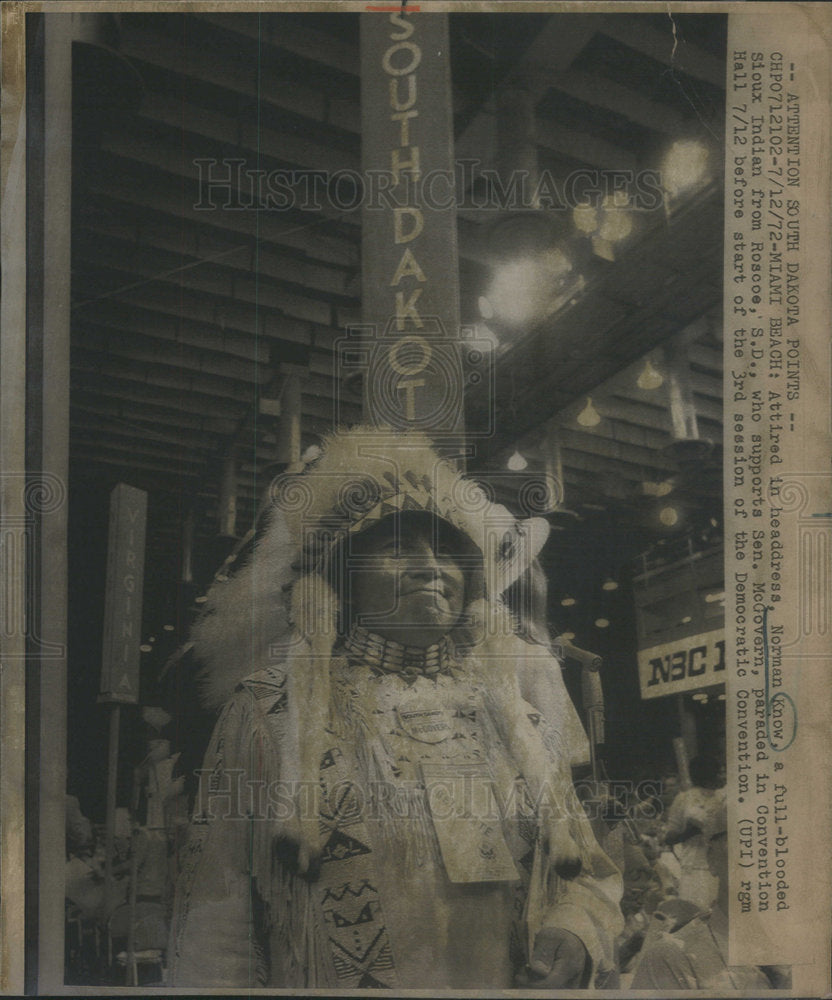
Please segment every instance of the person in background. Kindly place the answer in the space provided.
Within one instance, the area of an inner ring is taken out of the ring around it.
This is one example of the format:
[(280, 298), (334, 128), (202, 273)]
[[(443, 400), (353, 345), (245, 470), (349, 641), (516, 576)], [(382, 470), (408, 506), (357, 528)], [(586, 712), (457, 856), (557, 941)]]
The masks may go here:
[(727, 827), (727, 805), (724, 797), (713, 797), (701, 818), (700, 834), (703, 838), (708, 867), (718, 886), (713, 908), (700, 912), (690, 901), (679, 899), (661, 905), (654, 915), (631, 986), (632, 990), (710, 990), (713, 996), (729, 990), (742, 991), (742, 996), (755, 996), (759, 990), (786, 989), (790, 984), (790, 969), (780, 966), (728, 966), (728, 915), (729, 893)]
[(707, 855), (707, 846), (702, 830), (706, 817), (725, 802), (724, 771), (714, 758), (700, 756), (692, 759), (689, 766), (692, 787), (678, 793), (668, 811), (664, 836), (665, 843), (673, 847), (680, 866), (678, 897), (691, 901), (702, 909), (707, 909), (712, 903), (717, 891), (717, 881), (710, 871)]
[(81, 811), (79, 799), (75, 796), (67, 794), (65, 810), (66, 824), (66, 850), (68, 855), (78, 855), (85, 854), (92, 850), (93, 842), (93, 834), (91, 822)]

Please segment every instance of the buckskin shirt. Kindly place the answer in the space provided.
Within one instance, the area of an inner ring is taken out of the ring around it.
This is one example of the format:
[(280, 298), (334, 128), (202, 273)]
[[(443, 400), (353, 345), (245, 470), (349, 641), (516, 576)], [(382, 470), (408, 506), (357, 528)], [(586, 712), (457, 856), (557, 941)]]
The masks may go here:
[[(532, 533), (433, 450), (427, 436), (357, 427), (328, 437), (318, 458), (275, 483), (269, 519), (249, 562), (210, 588), (203, 616), (192, 631), (195, 657), (205, 666), (203, 701), (221, 712), (209, 749), (177, 889), (169, 962), (175, 986), (318, 988), (510, 988), (543, 927), (575, 934), (587, 950), (581, 985), (598, 985), (613, 968), (613, 941), (621, 926), (621, 876), (597, 845), (572, 789), (570, 762), (577, 749), (579, 724), (554, 657), (519, 638), (500, 596), (533, 557)], [(426, 574), (441, 582), (440, 598), (417, 596)], [(362, 627), (382, 611), (384, 637)], [(389, 617), (423, 632), (390, 630)], [(350, 574), (372, 556), (357, 586)], [(411, 647), (392, 640), (408, 635), (423, 640)]]
[(412, 651), (356, 629), (331, 664), (332, 709), (320, 774), (323, 853), (317, 877), (301, 877), (275, 838), (275, 819), (290, 803), (275, 780), (286, 729), (288, 691), (285, 672), (276, 666), (249, 676), (223, 711), (206, 757), (202, 801), (195, 816), (178, 894), (171, 962), (174, 985), (352, 988), (508, 988), (528, 946), (528, 926), (556, 925), (577, 935), (588, 950), (592, 966), (586, 986), (613, 967), (612, 941), (620, 928), (620, 875), (597, 845), (575, 799), (558, 745), (562, 734), (527, 703), (520, 706), (529, 731), (522, 738), (539, 741), (553, 763), (550, 794), (571, 810), (583, 863), (582, 873), (571, 882), (543, 874), (536, 818), (528, 793), (489, 709), (489, 693), (472, 668), (473, 658), (456, 654), (451, 643)]

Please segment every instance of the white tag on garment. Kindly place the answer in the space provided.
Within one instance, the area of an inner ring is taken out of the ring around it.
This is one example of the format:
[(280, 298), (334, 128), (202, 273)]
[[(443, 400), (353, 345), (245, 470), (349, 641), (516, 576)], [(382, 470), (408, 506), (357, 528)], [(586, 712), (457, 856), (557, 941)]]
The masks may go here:
[(488, 766), (482, 763), (423, 763), (421, 767), (430, 812), (448, 879), (455, 883), (470, 883), (518, 880), (518, 873), (504, 837), (492, 778)]
[(433, 692), (415, 690), (402, 697), (396, 708), (396, 713), (399, 724), (406, 735), (418, 741), (433, 744), (439, 743), (450, 737), (452, 730), (451, 711), (443, 705), (439, 697)]

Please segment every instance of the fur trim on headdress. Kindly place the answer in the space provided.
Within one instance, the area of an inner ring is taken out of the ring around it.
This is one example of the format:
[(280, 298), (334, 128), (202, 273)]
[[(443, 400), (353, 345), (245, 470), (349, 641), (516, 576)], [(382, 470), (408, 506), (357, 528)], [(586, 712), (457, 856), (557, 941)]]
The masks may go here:
[(200, 693), (205, 708), (218, 709), (228, 701), (238, 684), (249, 675), (284, 657), (293, 635), (289, 612), (292, 586), (299, 575), (295, 567), (296, 550), (281, 512), (272, 509), (266, 529), (254, 552), (233, 576), (214, 583), (208, 591), (204, 611), (193, 627), (191, 634), (195, 658), (200, 664)]
[[(290, 620), (291, 593), (300, 577), (321, 570), (321, 562), (341, 539), (367, 529), (392, 513), (422, 511), (444, 519), (471, 540), (481, 553), (495, 548), (494, 535), (497, 527), (504, 531), (506, 510), (494, 506), (479, 485), (461, 476), (450, 462), (437, 455), (426, 435), (358, 427), (323, 440), (321, 457), (309, 464), (301, 475), (285, 474), (276, 479), (271, 488), (272, 503), (263, 532), (250, 558), (230, 578), (215, 582), (208, 591), (204, 612), (192, 630), (194, 656), (201, 664), (202, 701), (207, 708), (220, 708), (243, 679), (256, 670), (283, 662), (299, 629)], [(489, 519), (489, 512), (500, 510), (499, 517)]]
[[(506, 510), (492, 503), (482, 489), (437, 455), (426, 435), (395, 433), (360, 427), (325, 440), (322, 455), (300, 475), (283, 475), (272, 486), (273, 507), (263, 534), (247, 563), (230, 579), (215, 583), (208, 592), (205, 611), (192, 633), (195, 655), (203, 667), (203, 698), (207, 706), (220, 707), (247, 675), (276, 663), (285, 666), (289, 685), (287, 742), (280, 765), (281, 780), (301, 782), (306, 790), (316, 790), (330, 712), (330, 668), (337, 631), (339, 597), (322, 572), (338, 543), (394, 514), (420, 511), (443, 519), (465, 535), (483, 555), (491, 593), (466, 609), (468, 622), (450, 634), (458, 647), (474, 646), (497, 726), (535, 796), (551, 779), (551, 764), (532, 735), (518, 687), (517, 668), (530, 646), (515, 635), (514, 622), (499, 602), (498, 581), (507, 579), (499, 564), (517, 559), (516, 539), (524, 533), (511, 530), (513, 521)], [(285, 833), (298, 841), (301, 870), (320, 852), (316, 804), (308, 805)], [(546, 820), (552, 861), (573, 866), (578, 854), (564, 818)], [(560, 771), (569, 775), (568, 759), (562, 759)]]

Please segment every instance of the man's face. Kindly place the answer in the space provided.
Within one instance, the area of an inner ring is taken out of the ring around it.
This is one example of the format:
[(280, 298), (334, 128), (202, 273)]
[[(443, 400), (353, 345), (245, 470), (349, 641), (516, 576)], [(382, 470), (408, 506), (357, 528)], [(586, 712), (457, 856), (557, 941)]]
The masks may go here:
[(361, 558), (361, 565), (350, 564), (350, 598), (354, 621), (387, 639), (411, 646), (426, 646), (436, 642), (452, 628), (459, 619), (464, 603), (464, 575), (455, 558), (458, 554), (453, 531), (428, 520), (404, 517), (397, 523), (391, 517), (361, 536), (358, 547)]

